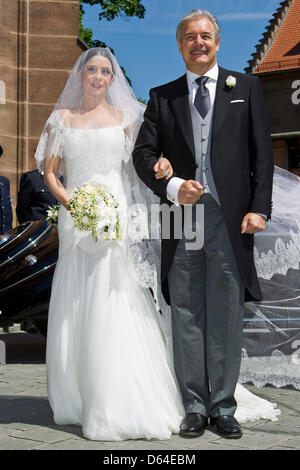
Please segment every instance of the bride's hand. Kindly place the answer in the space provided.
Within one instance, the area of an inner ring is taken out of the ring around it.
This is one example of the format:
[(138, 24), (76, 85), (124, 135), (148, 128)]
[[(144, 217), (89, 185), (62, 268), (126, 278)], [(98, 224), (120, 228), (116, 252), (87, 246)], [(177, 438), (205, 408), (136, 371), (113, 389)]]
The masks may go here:
[(171, 164), (168, 159), (164, 158), (160, 158), (156, 164), (154, 165), (153, 169), (155, 173), (155, 177), (156, 179), (160, 179), (164, 178), (168, 181), (173, 175), (173, 168)]
[(70, 212), (70, 208), (69, 204), (71, 200), (69, 199), (67, 202), (63, 203), (63, 204), (66, 209), (66, 210)]

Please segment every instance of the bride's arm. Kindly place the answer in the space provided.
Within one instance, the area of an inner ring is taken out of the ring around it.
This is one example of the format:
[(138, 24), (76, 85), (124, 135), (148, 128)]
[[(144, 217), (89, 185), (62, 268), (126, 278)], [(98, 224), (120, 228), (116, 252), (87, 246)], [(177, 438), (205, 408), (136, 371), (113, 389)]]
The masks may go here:
[(68, 203), (70, 202), (70, 198), (67, 192), (58, 177), (58, 170), (60, 161), (60, 157), (46, 157), (44, 165), (44, 181), (54, 197), (69, 211)]
[(164, 178), (168, 180), (172, 177), (174, 172), (171, 164), (169, 160), (163, 157), (162, 156), (154, 166), (153, 169), (155, 173), (155, 177), (156, 179), (160, 179)]

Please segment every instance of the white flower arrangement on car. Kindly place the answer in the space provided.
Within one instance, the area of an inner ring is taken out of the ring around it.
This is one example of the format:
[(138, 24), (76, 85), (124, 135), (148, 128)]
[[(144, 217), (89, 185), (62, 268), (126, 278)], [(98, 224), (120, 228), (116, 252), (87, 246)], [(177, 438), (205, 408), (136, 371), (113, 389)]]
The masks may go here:
[(73, 195), (68, 205), (71, 215), (74, 220), (74, 224), (77, 229), (81, 231), (90, 231), (92, 238), (96, 243), (98, 239), (105, 240), (115, 240), (121, 238), (120, 227), (120, 213), (119, 204), (111, 193), (106, 185), (96, 182), (92, 182), (88, 184), (84, 184), (81, 188), (73, 190)]
[(57, 225), (58, 221), (58, 212), (60, 205), (61, 204), (57, 204), (53, 206), (48, 207), (46, 220), (52, 225)]

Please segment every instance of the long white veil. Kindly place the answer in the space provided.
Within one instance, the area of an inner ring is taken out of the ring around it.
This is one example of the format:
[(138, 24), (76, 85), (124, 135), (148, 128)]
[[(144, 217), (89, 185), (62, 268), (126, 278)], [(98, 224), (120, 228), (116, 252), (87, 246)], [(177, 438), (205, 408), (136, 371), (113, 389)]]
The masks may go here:
[(275, 166), (273, 185), (273, 206), (272, 219), (267, 224), (266, 230), (255, 235), (254, 257), (264, 301), (258, 302), (249, 302), (245, 304), (243, 357), (240, 378), (240, 383), (251, 382), (258, 386), (269, 384), (279, 387), (291, 385), (300, 390), (300, 178), (287, 171)]

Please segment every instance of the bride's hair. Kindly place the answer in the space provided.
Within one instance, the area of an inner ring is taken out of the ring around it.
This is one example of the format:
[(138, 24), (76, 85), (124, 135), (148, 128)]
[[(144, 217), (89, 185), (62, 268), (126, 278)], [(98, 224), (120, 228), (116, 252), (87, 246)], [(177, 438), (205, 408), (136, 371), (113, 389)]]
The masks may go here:
[(88, 50), (85, 56), (83, 61), (82, 66), (81, 72), (83, 71), (84, 67), (89, 60), (93, 57), (96, 56), (100, 56), (104, 57), (108, 59), (111, 65), (113, 74), (115, 75), (116, 72), (115, 69), (113, 62), (111, 59), (111, 51), (110, 51), (106, 48), (93, 48), (89, 50)]

